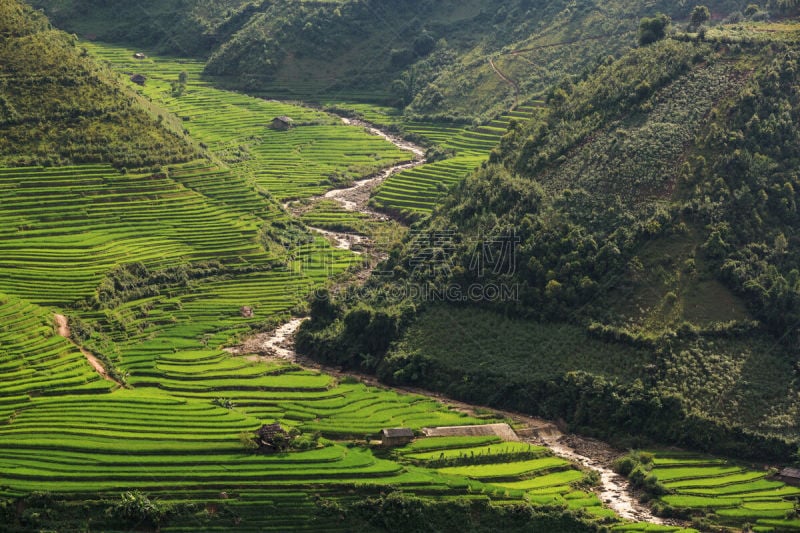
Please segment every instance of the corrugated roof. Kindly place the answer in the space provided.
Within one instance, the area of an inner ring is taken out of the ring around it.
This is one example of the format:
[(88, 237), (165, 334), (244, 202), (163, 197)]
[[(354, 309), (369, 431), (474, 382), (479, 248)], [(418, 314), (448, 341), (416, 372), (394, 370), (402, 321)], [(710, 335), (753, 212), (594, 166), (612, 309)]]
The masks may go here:
[(268, 439), (279, 433), (286, 434), (286, 432), (277, 422), (272, 424), (267, 425), (263, 425), (256, 433), (259, 438), (264, 439)]
[(779, 473), (783, 477), (788, 477), (793, 478), (800, 479), (800, 469), (796, 468), (785, 468)]
[(383, 437), (391, 437), (389, 438), (398, 437), (409, 437), (413, 438), (415, 433), (409, 428), (392, 428), (390, 429), (383, 429), (381, 433)]

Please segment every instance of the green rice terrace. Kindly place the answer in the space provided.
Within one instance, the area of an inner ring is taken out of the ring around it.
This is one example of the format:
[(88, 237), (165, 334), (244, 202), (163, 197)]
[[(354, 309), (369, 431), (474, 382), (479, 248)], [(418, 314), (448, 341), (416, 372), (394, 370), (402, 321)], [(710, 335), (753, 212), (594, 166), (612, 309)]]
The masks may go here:
[[(179, 117), (188, 133), (238, 174), (250, 177), (255, 188), (280, 200), (303, 198), (321, 194), (332, 187), (348, 183), (410, 158), (408, 154), (380, 138), (364, 132), (362, 128), (345, 126), (337, 117), (303, 106), (252, 97), (215, 88), (212, 82), (202, 76), (203, 62), (193, 60), (153, 57), (134, 59), (135, 49), (86, 42), (81, 44), (101, 61), (107, 62), (117, 71), (128, 77), (137, 74), (146, 77), (142, 88), (129, 81), (130, 86)], [(275, 117), (289, 117), (295, 126), (287, 131), (276, 131), (268, 128)]]
[[(498, 68), (522, 77), (536, 65), (507, 46), (495, 52), (472, 43), (468, 28), (454, 36), (477, 48), (471, 65), (488, 76), (480, 86), (503, 88), (491, 101), (506, 112), (468, 124), (466, 115), (420, 115), (389, 107), (374, 79), (312, 104), (271, 99), (304, 91), (279, 91), (280, 78), (246, 94), (227, 90), (233, 79), (210, 75), (236, 46), (210, 59), (160, 56), (153, 51), (66, 35), (17, 0), (0, 0), (0, 60), (0, 98), (0, 334), (0, 531), (208, 532), (363, 531), (491, 531), (600, 532), (800, 531), (800, 489), (781, 480), (774, 468), (676, 450), (618, 452), (602, 442), (596, 449), (555, 423), (451, 401), (421, 390), (379, 386), (361, 372), (378, 363), (369, 345), (349, 359), (362, 365), (319, 366), (294, 351), (291, 335), (314, 321), (302, 317), (328, 311), (334, 324), (319, 334), (328, 341), (367, 327), (377, 343), (404, 334), (386, 350), (397, 366), (389, 383), (413, 385), (398, 378), (448, 368), (438, 390), (471, 387), (471, 375), (511, 382), (526, 378), (552, 381), (589, 358), (583, 369), (634, 389), (651, 369), (649, 344), (620, 348), (576, 324), (521, 321), (509, 330), (493, 311), (420, 305), (377, 312), (369, 307), (344, 312), (319, 298), (364, 282), (380, 258), (400, 254), (408, 226), (417, 230), (474, 171), (501, 157), (503, 146), (550, 119), (559, 88), (544, 94), (552, 76), (528, 83), (527, 94)], [(256, 10), (290, 5), (234, 1), (193, 6), (191, 19), (174, 19), (206, 30), (196, 48), (232, 37)], [(363, 8), (363, 2), (306, 0), (291, 5), (292, 24), (307, 14), (315, 22)], [(469, 1), (453, 14), (458, 21), (475, 11), (474, 27), (492, 33), (509, 13), (501, 10), (484, 25), (482, 3)], [(448, 44), (422, 25), (412, 48), (392, 51), (392, 72), (405, 55)], [(552, 20), (612, 20), (574, 2), (547, 10)], [(489, 344), (460, 347), (453, 319), (461, 318)], [(722, 88), (699, 101), (696, 122), (725, 94)], [(727, 63), (695, 81), (699, 92), (728, 71)], [(547, 43), (570, 44), (544, 27), (536, 28)], [(602, 139), (586, 138), (573, 151), (595, 149)], [(65, 1), (62, 14), (93, 6)], [(89, 16), (83, 33), (106, 30)], [(588, 83), (590, 70), (564, 85)], [(616, 29), (631, 37), (633, 18)], [(629, 45), (618, 41), (601, 49), (611, 52)], [(419, 355), (420, 368), (399, 366)], [(531, 13), (522, 1), (510, 14)], [(502, 36), (510, 43), (528, 39), (516, 34)], [(651, 441), (632, 441), (638, 447), (657, 447)], [(675, 108), (689, 105), (668, 95)], [(682, 150), (694, 130), (679, 139)], [(464, 88), (447, 87), (449, 98)], [(438, 64), (428, 64), (430, 81)], [(548, 357), (531, 357), (536, 347)]]
[(776, 477), (776, 472), (702, 455), (675, 451), (655, 451), (651, 452), (634, 452), (616, 462), (617, 470), (630, 477), (633, 482), (647, 491), (654, 500), (653, 507), (660, 516), (691, 518), (694, 523), (707, 525), (712, 523), (732, 529), (748, 529), (752, 531), (793, 531), (799, 529), (797, 499), (800, 494), (800, 488), (788, 485)]
[(372, 123), (397, 129), (406, 135), (418, 139), (444, 153), (447, 158), (394, 174), (379, 186), (371, 202), (375, 207), (396, 214), (405, 219), (414, 220), (431, 213), (439, 198), (450, 188), (462, 180), (487, 160), (492, 149), (496, 147), (507, 130), (512, 120), (521, 122), (531, 119), (539, 113), (543, 105), (543, 101), (535, 100), (529, 104), (520, 106), (485, 124), (475, 127), (454, 123), (431, 123), (404, 119), (395, 109), (371, 105), (338, 102), (326, 104), (331, 108), (354, 114)]
[[(486, 420), (459, 413), (427, 398), (368, 387), (277, 360), (232, 355), (220, 349), (257, 329), (273, 326), (303, 301), (309, 291), (362, 262), (360, 258), (296, 227), (289, 242), (273, 242), (273, 235), (286, 235), (293, 224), (272, 200), (306, 199), (411, 158), (391, 144), (318, 110), (217, 90), (200, 77), (200, 65), (182, 60), (132, 59), (133, 50), (85, 43), (86, 49), (124, 72), (127, 68), (148, 77), (141, 91), (164, 122), (184, 128), (205, 158), (152, 170), (120, 169), (105, 164), (0, 168), (0, 219), (4, 228), (0, 264), (1, 370), (0, 495), (23, 503), (2, 505), (10, 530), (68, 529), (127, 530), (131, 524), (168, 531), (214, 530), (277, 531), (327, 528), (346, 530), (358, 519), (361, 527), (381, 529), (351, 510), (342, 525), (330, 524), (323, 513), (328, 505), (355, 506), (358, 494), (375, 495), (389, 489), (444, 504), (458, 500), (573, 510), (578, 525), (617, 519), (589, 491), (591, 477), (541, 447), (498, 439), (422, 439), (392, 455), (364, 444), (382, 428), (483, 424)], [(372, 221), (323, 200), (299, 219), (314, 226), (359, 231)], [(250, 450), (254, 430), (274, 420), (297, 435), (293, 450), (268, 456)], [(472, 143), (461, 176), (486, 157), (492, 140)], [(296, 126), (285, 133), (267, 128), (274, 116), (291, 116)], [(438, 143), (467, 134), (431, 128), (423, 132)], [(174, 82), (180, 78), (187, 80), (179, 95)], [(91, 368), (89, 357), (96, 359), (103, 373)], [(61, 324), (54, 309), (68, 316)]]

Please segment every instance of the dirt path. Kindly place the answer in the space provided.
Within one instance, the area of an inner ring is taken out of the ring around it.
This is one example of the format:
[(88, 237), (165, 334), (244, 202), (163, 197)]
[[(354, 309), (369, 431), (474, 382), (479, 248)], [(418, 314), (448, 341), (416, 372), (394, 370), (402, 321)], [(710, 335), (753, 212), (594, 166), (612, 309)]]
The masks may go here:
[[(99, 361), (95, 355), (79, 346), (78, 347), (79, 349), (96, 372), (102, 377), (107, 380), (115, 383), (120, 386), (123, 385), (108, 375), (107, 371), (101, 362)], [(67, 339), (71, 340), (71, 332), (68, 323), (67, 317), (61, 314), (54, 314), (54, 319), (57, 326), (58, 335)]]
[(57, 326), (58, 335), (68, 339), (72, 336), (70, 330), (66, 316), (59, 314), (54, 314), (54, 318)]
[(510, 110), (510, 111), (514, 111), (518, 107), (519, 103), (520, 95), (520, 89), (518, 83), (509, 77), (500, 70), (494, 63), (493, 58), (489, 58), (489, 62), (491, 67), (498, 76), (513, 89), (514, 93), (514, 104)]

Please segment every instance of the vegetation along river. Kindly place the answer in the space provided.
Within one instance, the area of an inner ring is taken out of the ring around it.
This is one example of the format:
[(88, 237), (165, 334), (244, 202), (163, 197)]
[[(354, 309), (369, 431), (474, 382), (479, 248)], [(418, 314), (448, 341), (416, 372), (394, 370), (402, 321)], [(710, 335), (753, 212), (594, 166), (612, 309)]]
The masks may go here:
[[(552, 422), (522, 414), (491, 409), (500, 416), (514, 420), (521, 438), (532, 443), (546, 445), (557, 455), (598, 473), (600, 481), (596, 491), (604, 503), (625, 519), (663, 524), (680, 524), (673, 520), (666, 520), (653, 515), (648, 507), (640, 503), (631, 488), (628, 480), (613, 471), (612, 466), (614, 459), (623, 453), (602, 442), (570, 434), (565, 434)], [(299, 355), (294, 349), (293, 336), (305, 319), (295, 318), (271, 332), (262, 333), (245, 340), (241, 345), (227, 349), (230, 353), (247, 356), (253, 360), (283, 359), (339, 377), (354, 377), (368, 384), (407, 393), (412, 393), (427, 396), (459, 410), (474, 414), (476, 410), (486, 408), (452, 400), (426, 390), (401, 387), (389, 387), (379, 383), (374, 376), (341, 371), (336, 368), (322, 365)], [(332, 190), (315, 200), (332, 199), (338, 202), (347, 210), (366, 214), (376, 220), (387, 221), (388, 217), (369, 208), (369, 200), (373, 191), (390, 176), (398, 172), (424, 164), (425, 148), (384, 131), (369, 123), (357, 119), (342, 118), (346, 124), (362, 126), (372, 134), (381, 136), (402, 149), (412, 152), (415, 159), (388, 168), (369, 178), (357, 181), (350, 187)], [(311, 227), (311, 229), (327, 237), (339, 248), (350, 249), (357, 245), (369, 247), (368, 239), (364, 236)], [(291, 202), (283, 205), (292, 213), (293, 206)]]

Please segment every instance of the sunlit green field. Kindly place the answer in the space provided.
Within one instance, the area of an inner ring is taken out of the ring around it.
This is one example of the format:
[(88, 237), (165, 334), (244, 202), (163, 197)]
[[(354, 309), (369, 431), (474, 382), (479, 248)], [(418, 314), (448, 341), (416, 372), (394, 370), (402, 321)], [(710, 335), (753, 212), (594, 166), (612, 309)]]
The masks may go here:
[(655, 455), (650, 473), (661, 482), (668, 492), (659, 498), (658, 504), (666, 514), (675, 513), (693, 516), (709, 516), (714, 522), (734, 527), (740, 527), (746, 523), (759, 526), (759, 531), (791, 531), (799, 528), (796, 517), (796, 510), (800, 496), (800, 488), (790, 486), (772, 477), (769, 471), (757, 470), (719, 459), (687, 453), (658, 451)]
[[(139, 88), (129, 81), (125, 82), (179, 117), (183, 127), (199, 142), (238, 173), (249, 177), (255, 187), (279, 199), (305, 198), (322, 193), (338, 183), (367, 176), (380, 169), (412, 157), (381, 138), (368, 134), (358, 127), (346, 126), (336, 117), (304, 106), (253, 97), (214, 88), (210, 81), (202, 78), (202, 62), (170, 58), (133, 59), (134, 49), (91, 43), (83, 43), (95, 57), (110, 63), (114, 69), (126, 75), (136, 72), (147, 77), (144, 87)], [(294, 121), (295, 127), (287, 131), (273, 131), (269, 126), (273, 118), (286, 115)], [(177, 82), (181, 72), (187, 73), (187, 84), (179, 96), (171, 86)]]
[[(614, 513), (605, 507), (595, 493), (591, 492), (586, 473), (578, 469), (566, 460), (553, 456), (547, 448), (520, 442), (502, 442), (498, 437), (437, 437), (419, 440), (396, 451), (401, 459), (433, 467), (441, 474), (467, 477), (473, 485), (479, 481), (484, 484), (471, 486), (472, 491), (510, 499), (521, 498), (535, 505), (550, 505), (583, 512), (597, 520), (608, 518), (613, 522)], [(626, 523), (615, 526), (613, 530), (640, 531), (650, 531), (651, 524), (637, 524)], [(665, 527), (654, 531), (687, 533), (694, 530), (686, 530), (676, 527)], [(447, 462), (458, 466), (440, 466)]]
[[(498, 145), (501, 137), (506, 133), (511, 120), (529, 120), (541, 109), (535, 104), (521, 107), (477, 128), (454, 124), (407, 122), (402, 124), (402, 130), (419, 136), (430, 143), (452, 151), (454, 155), (448, 159), (427, 164), (417, 168), (401, 172), (390, 177), (378, 190), (374, 200), (375, 205), (412, 219), (429, 214), (442, 194), (460, 181), (487, 160), (492, 149)], [(392, 122), (392, 115), (385, 115), (384, 120), (375, 110), (371, 113), (360, 106), (357, 110), (381, 122)]]

